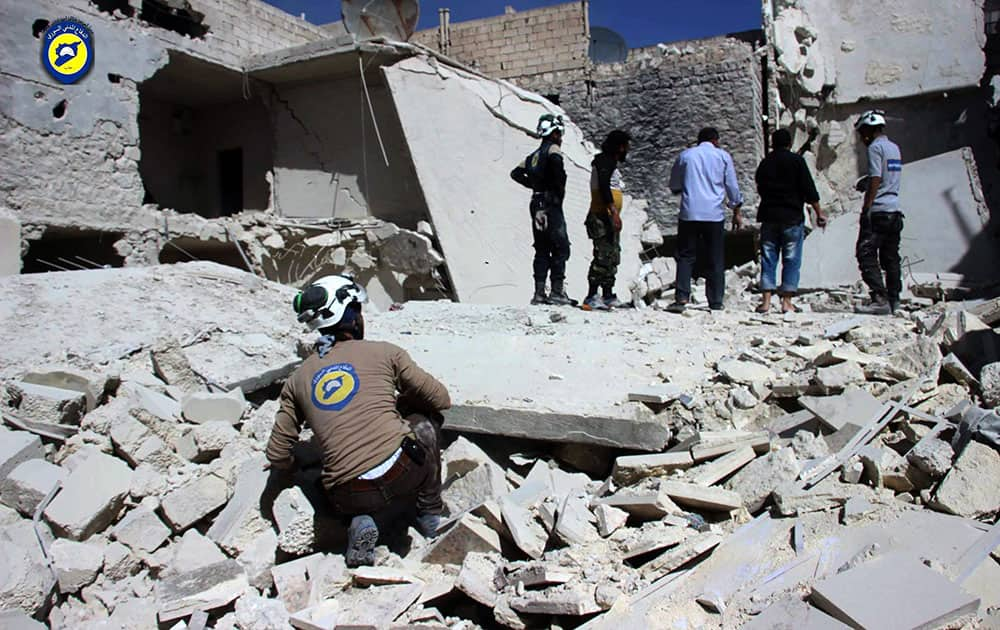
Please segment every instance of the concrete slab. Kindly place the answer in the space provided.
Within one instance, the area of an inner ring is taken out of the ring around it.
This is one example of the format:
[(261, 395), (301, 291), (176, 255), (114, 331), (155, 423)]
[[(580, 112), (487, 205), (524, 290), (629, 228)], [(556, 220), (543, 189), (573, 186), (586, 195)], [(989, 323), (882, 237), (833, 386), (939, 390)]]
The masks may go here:
[(102, 546), (97, 544), (83, 543), (62, 539), (58, 539), (50, 546), (49, 551), (57, 576), (60, 591), (64, 594), (76, 593), (93, 582), (97, 577), (104, 563), (104, 556)]
[(691, 471), (691, 481), (695, 484), (705, 486), (711, 486), (736, 472), (756, 458), (756, 453), (752, 447), (748, 445), (737, 449), (713, 461), (706, 463)]
[(664, 453), (651, 455), (623, 456), (616, 458), (612, 472), (612, 477), (619, 484), (627, 485), (648, 477), (665, 476), (674, 470), (680, 470), (689, 468), (693, 465), (694, 461), (689, 452), (677, 452), (675, 453)]
[[(992, 270), (1000, 267), (1000, 253), (986, 231), (989, 216), (971, 149), (964, 148), (904, 165), (901, 206), (906, 214), (900, 252), (911, 264), (910, 271), (931, 273), (946, 272), (960, 273), (969, 281), (992, 281)], [(805, 239), (804, 250), (808, 254), (804, 257), (800, 286), (804, 288), (828, 288), (852, 284), (861, 279), (853, 252), (853, 243), (857, 240), (859, 215), (856, 211), (833, 219), (825, 230), (816, 230)]]
[(197, 611), (210, 611), (227, 605), (239, 597), (249, 586), (244, 570), (236, 561), (228, 559), (221, 562), (160, 580), (156, 585), (157, 598), (160, 603), (158, 619), (161, 624), (186, 617)]
[(666, 552), (642, 566), (641, 570), (644, 575), (650, 579), (654, 579), (671, 572), (715, 548), (722, 543), (722, 536), (713, 532), (706, 532), (684, 542), (677, 547)]
[(596, 503), (600, 505), (604, 505), (620, 509), (641, 520), (657, 520), (669, 514), (681, 512), (680, 508), (663, 492), (638, 494), (630, 492), (620, 492), (614, 495), (600, 499)]
[(114, 538), (136, 552), (152, 553), (158, 548), (169, 538), (171, 531), (153, 511), (142, 505), (130, 511), (112, 530)]
[(207, 474), (171, 492), (164, 497), (161, 503), (161, 508), (165, 519), (175, 532), (181, 532), (224, 505), (229, 498), (227, 482), (214, 474)]
[(700, 509), (712, 511), (727, 511), (739, 508), (744, 503), (739, 493), (719, 488), (707, 487), (695, 484), (676, 481), (665, 480), (660, 482), (660, 490), (680, 505)]
[(65, 480), (67, 473), (63, 468), (50, 463), (43, 459), (32, 459), (21, 463), (8, 474), (6, 478), (0, 481), (0, 502), (19, 511), (26, 516), (32, 516), (35, 509), (55, 486)]
[(788, 597), (772, 604), (761, 613), (742, 626), (743, 630), (847, 630), (851, 627), (831, 617), (822, 611), (795, 597)]
[(36, 436), (30, 433), (22, 431), (10, 431), (0, 426), (0, 480), (5, 479), (11, 471), (24, 462), (33, 459), (44, 459), (44, 452), (40, 439)]
[[(489, 304), (524, 304), (532, 296), (532, 239), (528, 208), (530, 192), (512, 181), (506, 174), (539, 145), (529, 134), (542, 114), (564, 112), (540, 97), (506, 83), (487, 80), (420, 58), (410, 58), (383, 69), (428, 207), (459, 301)], [(583, 224), (590, 205), (590, 152), (584, 145), (582, 132), (570, 122), (562, 145), (568, 178), (564, 212), (573, 252), (567, 267), (568, 293), (581, 295), (585, 289), (590, 247)], [(630, 203), (623, 212), (622, 259), (615, 292), (620, 296), (631, 295), (627, 283), (639, 273), (640, 236), (646, 214)], [(450, 162), (463, 164), (463, 176), (457, 179), (451, 166), (438, 158), (444, 153), (452, 156)], [(466, 129), (479, 129), (476, 143), (470, 143)], [(470, 242), (481, 243), (481, 247), (467, 247)]]
[(498, 534), (479, 519), (467, 513), (452, 528), (441, 534), (428, 550), (422, 561), (431, 564), (448, 564), (461, 565), (465, 554), (471, 552), (492, 553), (499, 553), (501, 549), (500, 539)]
[(819, 397), (803, 396), (799, 398), (799, 403), (831, 430), (837, 431), (843, 428), (848, 424), (863, 427), (876, 417), (882, 407), (881, 403), (865, 390), (855, 387), (848, 387), (841, 395)]
[(260, 509), (261, 497), (271, 477), (270, 473), (262, 469), (264, 457), (256, 457), (245, 462), (239, 470), (233, 495), (225, 507), (214, 520), (206, 535), (230, 554), (239, 554), (246, 550), (261, 533), (272, 529), (271, 525), (263, 516)]
[(1000, 475), (1000, 454), (994, 449), (973, 440), (966, 446), (938, 488), (933, 505), (947, 512), (969, 518), (978, 518), (1000, 511), (1000, 486), (995, 481)]
[(892, 553), (877, 558), (815, 584), (811, 596), (813, 603), (835, 618), (854, 627), (887, 630), (897, 630), (938, 627), (977, 610), (981, 600), (965, 592), (947, 578), (924, 565), (916, 556), (906, 553)]

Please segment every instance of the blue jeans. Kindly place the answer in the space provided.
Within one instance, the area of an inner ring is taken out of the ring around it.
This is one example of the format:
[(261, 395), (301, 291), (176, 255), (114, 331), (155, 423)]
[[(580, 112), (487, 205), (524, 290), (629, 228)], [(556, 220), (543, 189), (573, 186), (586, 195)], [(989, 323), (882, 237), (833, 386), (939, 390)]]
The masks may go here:
[[(795, 295), (798, 289), (802, 257), (804, 230), (803, 224), (789, 226), (773, 223), (762, 223), (760, 232), (761, 242), (761, 270), (760, 289), (764, 292), (777, 292), (783, 296)], [(779, 256), (782, 262), (781, 286), (776, 286), (776, 279)]]

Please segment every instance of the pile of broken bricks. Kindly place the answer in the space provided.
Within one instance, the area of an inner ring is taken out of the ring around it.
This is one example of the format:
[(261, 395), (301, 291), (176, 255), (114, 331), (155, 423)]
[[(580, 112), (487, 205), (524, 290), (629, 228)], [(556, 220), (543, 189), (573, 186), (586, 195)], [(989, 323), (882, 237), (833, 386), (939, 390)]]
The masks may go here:
[[(665, 383), (622, 394), (669, 425), (671, 436), (661, 452), (647, 453), (576, 443), (549, 444), (490, 435), (449, 434), (442, 467), (447, 514), (436, 539), (426, 540), (402, 521), (387, 530), (374, 566), (348, 570), (343, 561), (344, 531), (316, 489), (319, 461), (306, 432), (296, 458), (304, 468), (289, 487), (263, 471), (263, 452), (277, 406), (272, 396), (281, 371), (239, 380), (263, 396), (206, 382), (181, 344), (153, 344), (111, 370), (63, 365), (23, 373), (4, 382), (0, 453), (0, 625), (30, 624), (29, 615), (56, 628), (198, 628), (473, 627), (602, 626), (774, 627), (776, 620), (800, 620), (794, 627), (927, 627), (995, 624), (1000, 600), (999, 528), (991, 524), (1000, 510), (998, 427), (997, 308), (981, 306), (938, 305), (903, 318), (844, 318), (819, 333), (782, 328), (773, 335), (752, 336), (713, 365), (715, 378), (695, 388)], [(914, 588), (882, 600), (902, 575)], [(745, 316), (755, 327), (773, 326), (765, 316)], [(912, 613), (889, 622), (900, 607)]]

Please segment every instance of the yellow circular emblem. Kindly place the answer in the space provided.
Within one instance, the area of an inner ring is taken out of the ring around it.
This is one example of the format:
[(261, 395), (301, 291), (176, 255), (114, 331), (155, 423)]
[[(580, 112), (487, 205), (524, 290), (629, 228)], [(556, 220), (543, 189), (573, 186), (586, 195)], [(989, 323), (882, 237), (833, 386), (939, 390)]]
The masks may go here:
[(47, 29), (42, 40), (42, 64), (52, 77), (64, 84), (73, 84), (87, 74), (94, 62), (94, 43), (92, 33), (86, 25), (74, 19), (66, 18), (51, 24)]
[(348, 405), (358, 390), (359, 382), (353, 366), (349, 364), (338, 364), (327, 367), (315, 374), (312, 380), (312, 395), (313, 403), (321, 409), (329, 411), (339, 411)]

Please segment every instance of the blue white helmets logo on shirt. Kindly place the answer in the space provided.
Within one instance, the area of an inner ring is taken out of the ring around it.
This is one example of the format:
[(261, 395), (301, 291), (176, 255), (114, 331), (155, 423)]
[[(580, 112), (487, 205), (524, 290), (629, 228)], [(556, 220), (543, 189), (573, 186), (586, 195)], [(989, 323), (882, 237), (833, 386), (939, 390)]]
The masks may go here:
[(359, 388), (359, 380), (354, 366), (348, 363), (340, 363), (325, 367), (317, 372), (312, 379), (312, 402), (318, 408), (325, 411), (339, 411), (344, 409), (353, 399)]

